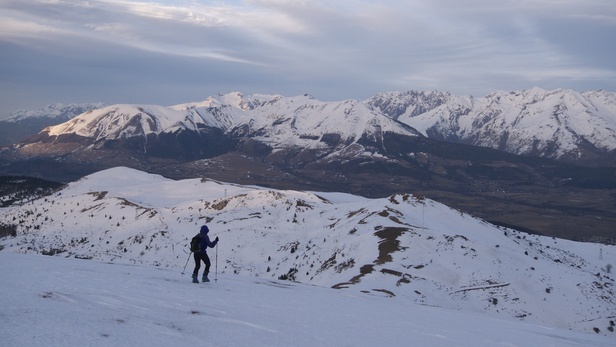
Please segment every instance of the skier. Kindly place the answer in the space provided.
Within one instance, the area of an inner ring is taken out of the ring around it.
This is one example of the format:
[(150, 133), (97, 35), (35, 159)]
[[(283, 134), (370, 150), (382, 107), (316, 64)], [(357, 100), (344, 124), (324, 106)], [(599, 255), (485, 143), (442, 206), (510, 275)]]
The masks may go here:
[(219, 240), (218, 236), (212, 243), (209, 238), (208, 234), (209, 230), (207, 226), (203, 225), (200, 230), (200, 234), (196, 235), (200, 237), (200, 245), (198, 249), (194, 251), (195, 266), (192, 277), (193, 283), (199, 283), (198, 278), (198, 272), (200, 268), (201, 262), (202, 260), (205, 265), (205, 269), (202, 278), (202, 282), (210, 282), (208, 277), (209, 271), (211, 264), (210, 260), (207, 254), (207, 249), (208, 247), (212, 248), (216, 246)]

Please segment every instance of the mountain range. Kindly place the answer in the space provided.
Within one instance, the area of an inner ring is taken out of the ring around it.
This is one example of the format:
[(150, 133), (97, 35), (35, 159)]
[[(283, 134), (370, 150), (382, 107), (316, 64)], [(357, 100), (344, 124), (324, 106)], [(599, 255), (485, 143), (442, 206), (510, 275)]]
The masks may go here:
[(561, 89), (548, 91), (538, 88), (528, 90), (508, 92), (495, 92), (480, 98), (469, 96), (455, 96), (448, 93), (400, 92), (378, 94), (365, 102), (368, 106), (413, 127), (426, 136), (436, 139), (493, 148), (517, 154), (537, 156), (562, 160), (577, 164), (588, 163), (614, 166), (616, 162), (616, 93), (601, 90), (582, 92)]
[[(529, 90), (505, 92), (500, 90), (483, 97), (456, 96), (446, 92), (431, 91), (383, 92), (361, 102), (371, 110), (410, 126), (428, 138), (492, 148), (516, 154), (557, 159), (577, 164), (616, 165), (616, 93), (600, 90), (581, 92), (566, 89), (546, 90), (536, 87)], [(289, 111), (300, 102), (314, 109), (319, 102), (308, 96), (287, 98), (277, 95), (258, 94), (247, 96), (234, 92), (210, 97), (203, 102), (180, 104), (168, 108), (180, 111), (212, 109), (221, 109), (228, 106), (252, 113), (283, 113), (284, 108)], [(33, 111), (19, 110), (11, 114), (10, 118), (2, 123), (2, 128), (28, 128), (30, 132), (0, 133), (0, 145), (17, 143), (47, 126), (59, 124), (87, 111), (105, 107), (103, 103), (90, 104), (50, 105), (40, 110)], [(194, 123), (228, 130), (228, 126), (239, 123), (208, 123), (197, 115)], [(328, 113), (342, 104), (360, 103), (352, 99), (340, 102), (324, 103), (330, 105), (330, 109), (323, 107), (319, 112)], [(169, 125), (162, 123), (157, 132), (171, 132)], [(228, 111), (226, 116), (232, 119), (241, 118), (239, 112), (231, 116)], [(180, 122), (184, 115), (177, 114), (170, 118)], [(289, 105), (282, 105), (282, 100), (289, 101)], [(314, 129), (318, 133), (328, 129)], [(272, 125), (264, 122), (261, 127)], [(359, 122), (366, 120), (354, 119)]]
[(116, 263), (154, 266), (179, 270), (187, 263), (189, 239), (206, 223), (213, 237), (220, 237), (220, 259), (217, 250), (210, 250), (216, 273), (257, 277), (263, 280), (287, 280), (342, 290), (353, 296), (366, 295), (449, 309), (560, 329), (613, 336), (616, 302), (612, 265), (616, 258), (616, 247), (590, 243), (582, 243), (529, 234), (491, 224), (432, 200), (410, 194), (396, 194), (384, 198), (372, 199), (341, 193), (282, 190), (232, 184), (206, 179), (173, 180), (127, 168), (118, 167), (89, 175), (39, 199), (2, 209), (0, 224), (13, 226), (15, 236), (0, 239), (0, 249), (4, 252), (41, 254)]
[[(109, 167), (127, 166), (173, 178), (206, 177), (242, 184), (254, 184), (285, 189), (303, 189), (346, 192), (371, 197), (381, 197), (408, 192), (433, 198), (497, 224), (546, 235), (611, 243), (616, 215), (613, 210), (616, 185), (616, 167), (610, 160), (614, 153), (614, 94), (601, 91), (582, 93), (567, 90), (545, 91), (536, 88), (529, 91), (491, 94), (485, 98), (459, 97), (437, 92), (383, 93), (363, 102), (352, 100), (324, 102), (307, 95), (292, 97), (258, 94), (246, 96), (236, 92), (209, 97), (205, 101), (165, 107), (156, 105), (113, 105), (89, 110), (66, 122), (46, 128), (36, 135), (3, 150), (0, 156), (0, 175), (26, 175), (66, 182)], [(530, 152), (511, 154), (501, 149)], [(482, 147), (491, 143), (499, 149)], [(569, 163), (576, 158), (582, 166)]]

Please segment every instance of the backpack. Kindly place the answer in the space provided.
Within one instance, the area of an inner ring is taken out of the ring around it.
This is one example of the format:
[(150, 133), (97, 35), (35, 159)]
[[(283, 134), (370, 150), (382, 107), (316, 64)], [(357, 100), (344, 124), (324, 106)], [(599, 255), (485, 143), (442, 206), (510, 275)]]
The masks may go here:
[(194, 253), (199, 253), (201, 250), (201, 237), (200, 235), (196, 235), (191, 239), (190, 246), (190, 251)]

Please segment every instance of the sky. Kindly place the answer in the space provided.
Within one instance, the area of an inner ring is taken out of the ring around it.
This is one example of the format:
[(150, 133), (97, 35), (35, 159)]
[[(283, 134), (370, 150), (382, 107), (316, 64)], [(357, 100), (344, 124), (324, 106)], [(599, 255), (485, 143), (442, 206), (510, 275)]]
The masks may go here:
[(522, 90), (536, 86), (547, 89), (566, 88), (581, 91), (592, 89), (616, 90), (616, 7), (613, 0), (401, 0), (379, 1), (368, 0), (308, 1), (271, 0), (217, 1), (174, 0), (146, 1), (116, 0), (0, 0), (0, 119), (18, 109), (38, 109), (52, 103), (97, 102), (171, 105), (202, 100), (211, 95), (230, 92), (279, 94), (291, 96), (307, 93), (322, 101), (353, 99), (362, 100), (382, 91), (430, 90), (446, 91), (459, 95), (483, 96), (497, 90)]

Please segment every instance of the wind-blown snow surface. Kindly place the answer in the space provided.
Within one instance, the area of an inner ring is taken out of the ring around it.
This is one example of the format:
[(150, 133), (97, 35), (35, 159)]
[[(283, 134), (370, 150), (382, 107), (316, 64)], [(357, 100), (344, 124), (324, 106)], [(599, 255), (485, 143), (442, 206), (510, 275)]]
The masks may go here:
[[(24, 205), (0, 210), (0, 224), (16, 224), (17, 237), (2, 239), (0, 243), (5, 252), (52, 254), (70, 258), (91, 258), (102, 261), (156, 266), (177, 272), (187, 263), (187, 243), (203, 223), (210, 227), (212, 237), (220, 236), (218, 271), (230, 279), (232, 274), (258, 277), (264, 281), (286, 278), (323, 287), (339, 288), (346, 295), (386, 297), (400, 305), (421, 304), (504, 318), (551, 327), (613, 336), (616, 306), (611, 267), (616, 261), (616, 247), (533, 236), (494, 226), (433, 201), (410, 195), (397, 195), (384, 199), (369, 199), (345, 194), (286, 191), (227, 184), (199, 179), (176, 181), (126, 168), (114, 168), (85, 177), (53, 195)], [(254, 297), (245, 300), (258, 306)]]
[(175, 268), (120, 264), (0, 252), (0, 314), (3, 322), (0, 326), (3, 346), (411, 346), (616, 346), (616, 341), (611, 337), (563, 330), (494, 318), (479, 314), (414, 304), (407, 301), (282, 281), (226, 274), (219, 274), (218, 281), (205, 284), (193, 284)]

